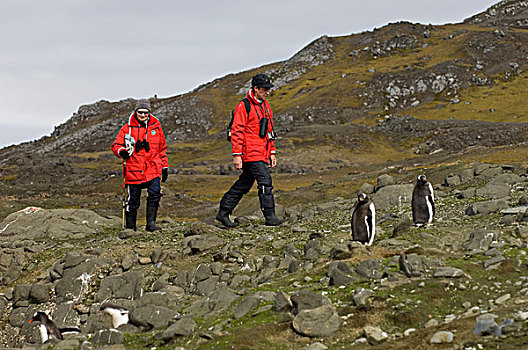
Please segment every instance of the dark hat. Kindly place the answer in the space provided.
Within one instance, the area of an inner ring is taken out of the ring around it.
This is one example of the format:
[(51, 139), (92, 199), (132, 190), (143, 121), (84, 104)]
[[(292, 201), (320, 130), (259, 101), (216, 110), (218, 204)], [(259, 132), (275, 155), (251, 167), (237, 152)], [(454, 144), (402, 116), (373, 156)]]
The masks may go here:
[(255, 75), (252, 79), (252, 87), (256, 87), (254, 86), (261, 88), (261, 87), (266, 88), (270, 88), (274, 86), (270, 81), (270, 79), (268, 75), (262, 73)]
[(150, 101), (147, 99), (139, 99), (136, 104), (135, 111), (139, 110), (140, 109), (146, 109), (150, 111), (151, 109)]

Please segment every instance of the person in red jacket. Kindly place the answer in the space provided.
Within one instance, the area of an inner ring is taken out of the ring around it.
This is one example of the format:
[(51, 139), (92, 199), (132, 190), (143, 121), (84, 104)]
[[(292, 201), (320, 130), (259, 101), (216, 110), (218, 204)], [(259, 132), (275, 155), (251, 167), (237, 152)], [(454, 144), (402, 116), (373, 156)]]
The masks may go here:
[(140, 205), (141, 190), (146, 188), (148, 192), (146, 214), (146, 230), (150, 232), (161, 229), (155, 224), (160, 200), (162, 196), (160, 180), (164, 183), (168, 176), (168, 164), (166, 139), (159, 120), (151, 114), (151, 108), (149, 100), (140, 98), (137, 102), (134, 112), (130, 115), (128, 123), (122, 126), (111, 147), (113, 153), (124, 161), (124, 176), (127, 193), (125, 212), (125, 228), (136, 230), (137, 211)]
[(267, 99), (270, 93), (270, 88), (274, 86), (266, 74), (257, 74), (252, 79), (252, 87), (247, 93), (246, 98), (249, 102), (249, 113), (247, 112), (244, 100), (236, 106), (231, 129), (231, 136), (233, 163), (235, 169), (242, 170), (240, 177), (224, 195), (220, 202), (220, 207), (216, 219), (226, 227), (235, 227), (239, 223), (231, 221), (229, 216), (243, 196), (248, 193), (256, 180), (258, 187), (258, 194), (261, 208), (265, 218), (265, 224), (271, 226), (278, 226), (284, 221), (276, 217), (271, 174), (269, 168), (276, 166), (277, 162), (275, 153), (275, 134), (273, 130), (273, 113)]

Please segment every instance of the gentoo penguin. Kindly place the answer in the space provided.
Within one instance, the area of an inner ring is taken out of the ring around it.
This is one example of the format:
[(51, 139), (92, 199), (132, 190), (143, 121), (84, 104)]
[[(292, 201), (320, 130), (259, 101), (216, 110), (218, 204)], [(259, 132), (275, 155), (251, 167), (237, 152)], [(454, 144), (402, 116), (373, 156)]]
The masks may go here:
[(358, 200), (353, 210), (351, 222), (351, 227), (353, 239), (354, 241), (358, 241), (369, 246), (372, 244), (375, 234), (375, 210), (374, 203), (369, 199), (365, 193), (360, 193), (358, 196)]
[(108, 314), (112, 317), (113, 327), (117, 329), (120, 325), (127, 324), (129, 320), (128, 309), (122, 306), (107, 302), (104, 302), (100, 307), (100, 311)]
[(42, 343), (44, 343), (50, 339), (54, 338), (60, 340), (64, 339), (55, 322), (50, 319), (46, 313), (38, 311), (28, 322), (29, 323), (36, 321), (41, 322), (39, 327), (41, 336)]
[(431, 224), (435, 213), (434, 196), (434, 192), (432, 186), (428, 181), (424, 174), (418, 176), (417, 182), (414, 188), (412, 198), (412, 211), (413, 221), (415, 226), (419, 226)]

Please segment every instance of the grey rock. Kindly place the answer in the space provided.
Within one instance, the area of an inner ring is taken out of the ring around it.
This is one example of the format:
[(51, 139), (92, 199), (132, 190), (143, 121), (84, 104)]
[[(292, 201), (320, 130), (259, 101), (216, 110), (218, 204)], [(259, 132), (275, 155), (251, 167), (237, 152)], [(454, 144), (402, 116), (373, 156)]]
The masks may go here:
[(274, 310), (277, 312), (288, 312), (293, 310), (293, 305), (291, 301), (291, 299), (289, 295), (282, 291), (278, 291), (276, 295), (276, 298), (274, 306)]
[(130, 322), (138, 327), (153, 328), (167, 327), (169, 323), (178, 313), (171, 309), (162, 306), (152, 305), (144, 306), (132, 309), (129, 314)]
[(230, 287), (233, 288), (237, 288), (245, 284), (250, 281), (251, 278), (249, 276), (243, 275), (235, 275), (232, 280), (230, 284)]
[(381, 262), (377, 260), (364, 260), (359, 262), (356, 268), (356, 271), (359, 275), (368, 279), (381, 279), (383, 276), (385, 271)]
[(312, 337), (326, 337), (331, 335), (340, 329), (341, 323), (341, 319), (330, 305), (326, 305), (314, 309), (304, 310), (300, 311), (295, 317), (292, 323), (293, 328), (300, 334)]
[(358, 287), (355, 292), (353, 298), (353, 299), (355, 306), (359, 308), (366, 307), (369, 305), (369, 298), (374, 294), (371, 290), (359, 287)]
[(192, 335), (197, 325), (197, 324), (191, 317), (185, 317), (178, 320), (166, 329), (162, 334), (161, 338), (166, 341), (180, 336), (188, 337)]
[(451, 343), (453, 342), (454, 336), (452, 332), (446, 331), (441, 331), (434, 334), (430, 341), (431, 344), (442, 344)]
[(180, 294), (163, 292), (157, 292), (145, 293), (134, 303), (135, 307), (151, 306), (153, 305), (158, 306), (162, 306), (167, 308), (174, 309), (174, 310), (179, 309), (180, 299), (184, 292), (181, 290)]
[(137, 259), (137, 255), (135, 253), (129, 252), (122, 257), (121, 264), (123, 271), (127, 271), (132, 267), (133, 267), (138, 258)]
[(410, 218), (406, 215), (394, 226), (394, 227), (392, 235), (392, 238), (396, 238), (401, 236), (405, 234), (406, 233), (410, 232), (411, 228), (413, 225), (413, 223)]
[(400, 269), (403, 273), (409, 277), (419, 277), (423, 276), (425, 272), (425, 268), (422, 261), (421, 257), (416, 254), (409, 254), (400, 256), (399, 261), (399, 265)]
[(234, 293), (227, 288), (224, 284), (219, 284), (215, 290), (205, 297), (192, 304), (187, 310), (189, 312), (194, 315), (202, 316), (210, 313), (220, 311), (231, 305), (231, 304), (240, 297)]
[(124, 334), (121, 332), (115, 329), (104, 329), (96, 332), (92, 338), (92, 342), (98, 344), (114, 345), (115, 344), (123, 344), (125, 339), (124, 338)]
[(412, 193), (414, 186), (413, 184), (405, 184), (401, 185), (391, 185), (384, 187), (380, 188), (373, 196), (372, 194), (372, 199), (376, 206), (376, 209), (382, 210), (391, 208), (392, 207), (398, 207), (409, 206), (412, 197)]
[(72, 350), (81, 349), (81, 347), (80, 340), (78, 339), (72, 338), (74, 339), (66, 339), (59, 342), (52, 348), (55, 350)]
[(491, 267), (496, 267), (501, 263), (507, 259), (500, 255), (484, 261), (483, 264), (485, 269), (487, 269)]
[(290, 299), (292, 304), (294, 308), (294, 314), (297, 314), (304, 310), (308, 310), (317, 308), (321, 306), (332, 305), (331, 301), (327, 297), (313, 291), (309, 290), (302, 290), (292, 294)]
[(19, 285), (15, 285), (13, 291), (13, 302), (16, 304), (24, 301), (28, 301), (29, 299), (29, 295), (32, 285), (28, 284), (21, 284)]
[(473, 169), (464, 169), (460, 174), (460, 179), (462, 183), (466, 183), (472, 181), (474, 178), (475, 170)]
[(505, 173), (496, 176), (489, 181), (490, 184), (507, 184), (511, 186), (512, 185), (523, 182), (522, 178), (518, 175), (513, 173)]
[(353, 254), (351, 250), (349, 249), (348, 244), (346, 244), (342, 243), (331, 248), (330, 253), (330, 259), (335, 260), (343, 260), (352, 258)]
[(381, 343), (387, 339), (388, 337), (387, 333), (382, 330), (381, 328), (372, 326), (367, 326), (363, 328), (363, 333), (367, 340), (369, 344), (374, 345), (380, 344)]
[(219, 276), (211, 276), (211, 277), (205, 280), (201, 281), (196, 284), (195, 290), (196, 294), (201, 295), (206, 295), (210, 293), (214, 290), (216, 286), (219, 281)]
[(96, 296), (96, 301), (101, 302), (108, 299), (136, 299), (140, 297), (144, 284), (143, 273), (136, 271), (130, 271), (120, 275), (110, 276), (102, 280), (99, 290)]
[(501, 331), (499, 325), (493, 320), (496, 316), (492, 314), (484, 314), (476, 318), (476, 324), (472, 333), (479, 336), (492, 335), (497, 337), (501, 335)]
[(213, 275), (209, 266), (205, 264), (199, 264), (194, 274), (193, 283), (196, 283), (207, 279)]
[(439, 267), (435, 269), (433, 277), (438, 277), (457, 278), (462, 277), (466, 274), (461, 269), (450, 267)]
[(453, 175), (451, 175), (447, 176), (444, 181), (446, 186), (456, 186), (460, 184), (461, 183), (461, 179), (460, 176), (451, 174)]
[(458, 196), (458, 198), (463, 199), (471, 198), (475, 197), (476, 193), (476, 189), (474, 187), (470, 187), (460, 192), (460, 193)]
[(207, 235), (198, 235), (196, 236), (192, 236), (188, 237), (182, 241), (182, 245), (183, 245), (191, 249), (191, 254), (195, 254), (203, 252), (219, 247), (223, 245), (223, 240), (217, 236)]
[(45, 303), (49, 301), (50, 299), (50, 288), (48, 285), (32, 284), (29, 293), (29, 299), (34, 303)]
[(480, 214), (488, 214), (498, 212), (503, 209), (508, 208), (508, 203), (506, 199), (497, 199), (499, 200), (484, 201), (475, 203), (466, 209), (465, 213), (470, 216)]
[(470, 251), (474, 250), (478, 250), (487, 251), (490, 247), (492, 243), (498, 239), (497, 233), (484, 229), (480, 229), (471, 233), (468, 239), (463, 245), (466, 250)]
[(153, 264), (157, 264), (157, 263), (165, 261), (168, 255), (167, 252), (159, 248), (155, 249), (154, 249), (150, 257)]
[(159, 291), (163, 289), (169, 284), (168, 279), (170, 277), (168, 273), (166, 273), (161, 276), (155, 281), (153, 283), (151, 287), (151, 291), (154, 292)]
[(355, 271), (351, 268), (349, 264), (345, 262), (333, 262), (329, 264), (329, 270), (328, 275), (330, 279), (329, 281), (329, 285), (345, 285), (357, 281), (359, 278)]
[(496, 199), (507, 197), (510, 193), (511, 189), (510, 185), (506, 183), (488, 183), (483, 187), (476, 190), (476, 196), (487, 198)]
[(368, 183), (365, 183), (359, 188), (358, 193), (372, 194), (374, 191), (374, 186)]
[(77, 326), (80, 322), (80, 316), (78, 312), (74, 309), (72, 303), (61, 303), (57, 304), (56, 308), (53, 313), (53, 319), (58, 327), (73, 327)]
[(234, 311), (234, 313), (233, 317), (235, 320), (244, 317), (260, 304), (260, 299), (254, 296), (249, 296), (245, 298), (237, 305), (237, 306)]
[(303, 348), (303, 350), (327, 350), (328, 348), (323, 344), (319, 342), (315, 342)]
[(377, 187), (380, 188), (395, 184), (394, 183), (394, 178), (391, 176), (387, 174), (383, 174), (383, 175), (378, 176), (377, 181)]
[(478, 181), (487, 180), (491, 179), (501, 174), (503, 169), (497, 166), (491, 166), (487, 168), (481, 171), (480, 172), (478, 168), (475, 168), (475, 174)]

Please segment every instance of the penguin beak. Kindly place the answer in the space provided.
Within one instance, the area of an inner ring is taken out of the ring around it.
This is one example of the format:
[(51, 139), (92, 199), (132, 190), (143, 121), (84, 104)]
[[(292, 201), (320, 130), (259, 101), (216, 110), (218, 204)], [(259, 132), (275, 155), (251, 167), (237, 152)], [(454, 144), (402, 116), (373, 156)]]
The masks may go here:
[(34, 321), (34, 318), (32, 318), (27, 322), (30, 323)]

